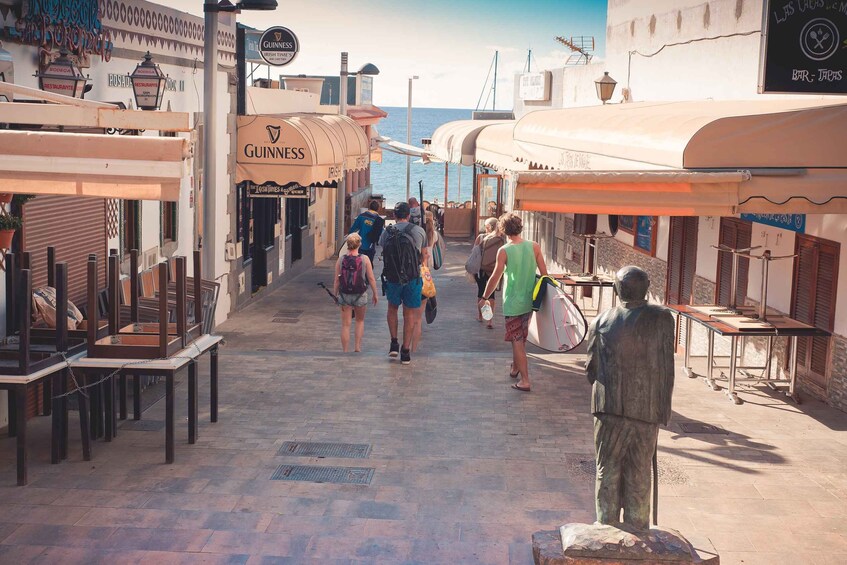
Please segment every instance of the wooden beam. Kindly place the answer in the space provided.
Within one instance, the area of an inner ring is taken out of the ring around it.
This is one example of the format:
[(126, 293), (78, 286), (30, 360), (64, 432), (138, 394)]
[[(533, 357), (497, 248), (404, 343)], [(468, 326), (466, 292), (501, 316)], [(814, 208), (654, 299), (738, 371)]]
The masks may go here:
[(143, 130), (177, 132), (186, 132), (191, 131), (189, 114), (184, 112), (129, 110), (112, 107), (79, 107), (61, 104), (20, 103), (0, 102), (0, 123), (28, 124), (37, 125), (72, 127), (111, 128), (129, 130)]

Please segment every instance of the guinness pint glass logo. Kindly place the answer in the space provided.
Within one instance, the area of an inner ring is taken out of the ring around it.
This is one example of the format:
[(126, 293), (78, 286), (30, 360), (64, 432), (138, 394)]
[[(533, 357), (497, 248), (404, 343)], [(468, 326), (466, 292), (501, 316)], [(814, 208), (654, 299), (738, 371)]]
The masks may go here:
[(267, 125), (266, 128), (270, 142), (276, 144), (279, 140), (281, 132), (281, 126)]

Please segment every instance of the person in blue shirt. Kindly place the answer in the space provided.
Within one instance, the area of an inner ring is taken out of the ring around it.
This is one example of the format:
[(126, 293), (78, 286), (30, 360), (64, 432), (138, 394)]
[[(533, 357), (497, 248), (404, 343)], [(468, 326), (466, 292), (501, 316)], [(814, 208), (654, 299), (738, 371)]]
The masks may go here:
[(366, 256), (370, 259), (372, 264), (375, 256), (376, 244), (379, 240), (384, 228), (385, 221), (378, 213), (379, 207), (379, 203), (375, 200), (370, 202), (369, 209), (358, 216), (351, 227), (349, 233), (358, 233), (362, 241), (359, 252)]

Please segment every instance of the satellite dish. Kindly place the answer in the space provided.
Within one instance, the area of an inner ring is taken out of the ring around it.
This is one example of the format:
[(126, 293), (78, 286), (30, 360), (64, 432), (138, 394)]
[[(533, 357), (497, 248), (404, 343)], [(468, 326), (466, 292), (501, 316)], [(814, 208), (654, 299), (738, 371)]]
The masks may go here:
[(612, 236), (616, 235), (618, 231), (618, 215), (609, 215), (608, 218), (609, 229)]

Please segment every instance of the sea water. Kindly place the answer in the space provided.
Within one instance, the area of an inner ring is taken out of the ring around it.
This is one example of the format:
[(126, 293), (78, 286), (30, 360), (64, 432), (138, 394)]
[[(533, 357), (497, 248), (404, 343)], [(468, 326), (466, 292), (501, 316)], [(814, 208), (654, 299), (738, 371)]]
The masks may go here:
[[(385, 198), (386, 207), (391, 207), (400, 200), (405, 200), (406, 190), (406, 157), (384, 150), (382, 163), (372, 163), (371, 178), (374, 194), (382, 194)], [(422, 147), (421, 138), (430, 138), (439, 126), (451, 121), (471, 119), (472, 110), (466, 109), (412, 108), (411, 146)], [(418, 181), (423, 181), (424, 199), (431, 202), (436, 198), (443, 203), (444, 199), (444, 187), (445, 167), (444, 163), (432, 163), (425, 165), (415, 161), (421, 161), (416, 157), (411, 157), (410, 173), (410, 194), (420, 199)], [(407, 137), (407, 109), (403, 107), (380, 107), (389, 114), (376, 126), (380, 135), (405, 144)], [(461, 166), (461, 188), (458, 181), (458, 164), (449, 164), (449, 199), (461, 202), (470, 200), (472, 193), (472, 166)]]

